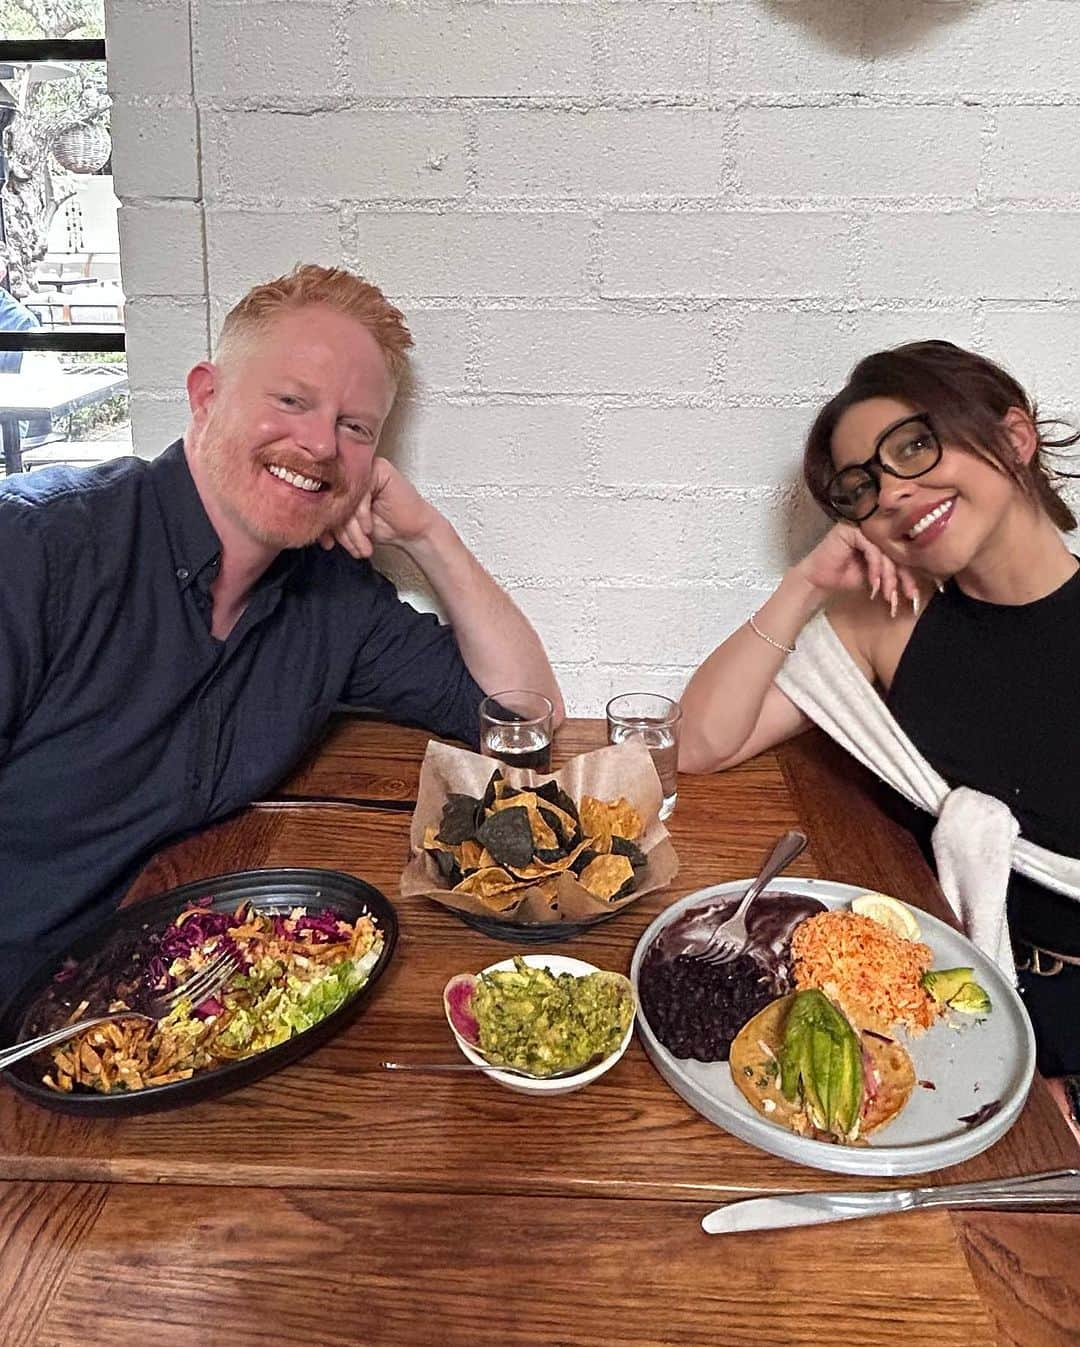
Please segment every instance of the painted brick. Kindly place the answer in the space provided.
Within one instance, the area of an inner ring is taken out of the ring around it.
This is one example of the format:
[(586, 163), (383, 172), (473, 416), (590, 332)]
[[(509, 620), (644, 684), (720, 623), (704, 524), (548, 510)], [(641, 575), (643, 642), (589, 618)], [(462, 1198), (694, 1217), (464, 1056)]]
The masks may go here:
[(273, 91), (276, 96), (309, 95), (319, 97), (345, 90), (340, 69), (340, 43), (334, 31), (333, 13), (324, 0), (294, 0), (288, 5), (259, 3), (248, 0), (241, 6), (202, 2), (197, 12), (195, 81), (201, 97), (232, 98), (264, 94), (267, 90), (268, 72), (273, 71)]
[(127, 357), (131, 384), (136, 389), (176, 396), (182, 393), (187, 373), (192, 366), (207, 357), (206, 308), (203, 302), (156, 298), (135, 298), (126, 305)]
[(702, 90), (708, 87), (710, 25), (707, 10), (697, 5), (642, 5), (638, 3), (614, 4), (601, 11), (603, 51), (600, 66), (600, 85), (603, 90), (621, 94), (631, 91), (654, 92), (662, 91), (681, 92)]
[(120, 197), (130, 199), (153, 197), (195, 199), (201, 194), (197, 147), (196, 118), (194, 104), (159, 106), (117, 99), (112, 108), (110, 121), (113, 144), (114, 189)]
[(165, 94), (190, 95), (192, 90), (189, 4), (185, 3), (155, 4), (146, 0), (108, 0), (106, 14), (106, 33), (109, 89), (116, 94), (158, 96)]
[(939, 0), (903, 0), (889, 5), (881, 20), (865, 26), (873, 88), (988, 92), (993, 96), (1000, 91), (1066, 92), (1080, 89), (1080, 29), (1072, 0), (1024, 0), (1020, 4), (998, 3), (975, 5), (960, 3), (941, 4)]
[(645, 665), (621, 665), (608, 663), (592, 665), (564, 662), (552, 666), (563, 690), (568, 715), (603, 718), (606, 704), (614, 696), (627, 691), (644, 691), (657, 693), (678, 699), (692, 670), (687, 669), (665, 670)]
[(997, 109), (995, 115), (996, 127), (987, 160), (986, 191), (994, 197), (1014, 200), (1052, 197), (1075, 193), (1080, 174), (1080, 112), (1074, 105), (1060, 106), (1008, 106)]
[(339, 215), (331, 210), (288, 213), (277, 211), (243, 211), (207, 208), (206, 219), (210, 281), (215, 296), (229, 303), (234, 302), (253, 285), (290, 270), (296, 263), (309, 262), (334, 265), (342, 263)]
[(743, 191), (754, 195), (899, 198), (916, 194), (957, 197), (975, 192), (980, 150), (980, 111), (972, 107), (749, 107), (740, 113), (737, 137), (737, 170)]
[(637, 497), (625, 499), (580, 497), (557, 493), (547, 496), (519, 494), (475, 500), (477, 545), (496, 574), (513, 583), (543, 581), (558, 584), (573, 576), (645, 583), (706, 578), (714, 550), (712, 513), (693, 500)]
[(775, 0), (767, 6), (723, 4), (713, 6), (711, 61), (713, 85), (726, 92), (803, 92), (810, 90), (853, 92), (864, 86), (866, 68), (860, 52), (864, 8), (863, 0)]
[(601, 485), (787, 486), (798, 479), (802, 444), (816, 409), (811, 407), (769, 407), (667, 408), (634, 407), (607, 409), (601, 414), (599, 428), (598, 473)]
[[(185, 397), (181, 395), (167, 396), (154, 396), (142, 391), (131, 399), (132, 436), (134, 452), (141, 458), (153, 459), (185, 432), (189, 417), (189, 408)], [(190, 363), (196, 363), (194, 357)]]
[(597, 651), (595, 594), (577, 584), (556, 587), (512, 587), (508, 592), (529, 619), (540, 636), (551, 660), (577, 661), (595, 658)]
[(974, 324), (968, 313), (908, 309), (901, 311), (876, 311), (853, 314), (772, 312), (754, 312), (743, 315), (733, 335), (724, 370), (724, 386), (729, 396), (783, 396), (810, 401), (824, 397), (839, 388), (856, 361), (875, 350), (913, 340), (935, 337), (972, 345)]
[(524, 487), (539, 486), (555, 487), (584, 481), (587, 408), (547, 402), (537, 405), (460, 404), (432, 403), (410, 407), (400, 426), (398, 441), (408, 460), (410, 477), (422, 486), (439, 483), (455, 486), (484, 485)]
[(986, 313), (980, 349), (1004, 365), (1040, 401), (1043, 414), (1052, 415), (1061, 408), (1074, 406), (1080, 386), (1080, 347), (1077, 340), (1079, 316), (1075, 308), (1033, 310), (1002, 309)]
[(606, 662), (631, 664), (649, 661), (664, 665), (696, 666), (772, 594), (770, 588), (697, 586), (641, 587), (614, 587), (601, 589), (596, 592), (597, 644)]
[(844, 291), (851, 250), (851, 223), (842, 216), (809, 212), (727, 212), (700, 214), (615, 213), (605, 218), (602, 235), (602, 294), (616, 296), (660, 296), (671, 295), (751, 297), (829, 295)]
[(411, 309), (404, 315), (415, 342), (415, 348), (411, 356), (411, 383), (420, 394), (425, 390), (462, 391), (467, 383), (466, 372), (470, 346), (469, 331), (469, 316), (462, 310), (427, 310)]
[(398, 294), (449, 298), (463, 293), (508, 297), (578, 295), (586, 288), (591, 222), (585, 214), (446, 214), (358, 211), (353, 222), (354, 243), (352, 249), (358, 265), (380, 278), (380, 283)]
[(517, 5), (492, 8), (470, 5), (422, 9), (359, 7), (348, 15), (351, 87), (361, 95), (488, 97), (506, 95), (589, 93), (591, 81), (591, 32), (594, 21), (589, 6)]
[(125, 275), (132, 278), (127, 285), (127, 295), (192, 295), (201, 297), (205, 292), (204, 256), (201, 213), (193, 203), (178, 202), (158, 205), (125, 205), (119, 211), (118, 220)]
[(710, 342), (708, 315), (695, 314), (513, 311), (480, 314), (482, 353), (481, 383), (488, 391), (559, 392), (656, 392), (687, 393), (707, 388)]
[(722, 133), (728, 114), (698, 109), (643, 109), (628, 111), (595, 109), (587, 111), (519, 111), (487, 113), (481, 120), (478, 149), (479, 186), (484, 194), (552, 197), (602, 194), (713, 195), (720, 189), (723, 172)]
[(1072, 268), (1062, 266), (1062, 258), (1080, 251), (1080, 212), (1019, 211), (919, 212), (875, 213), (866, 222), (865, 244), (858, 265), (858, 284), (861, 295), (918, 298), (925, 295), (1044, 299), (1076, 297), (1078, 281)]
[(237, 195), (272, 200), (323, 200), (335, 202), (350, 198), (428, 198), (454, 196), (464, 191), (464, 131), (458, 113), (433, 114), (390, 111), (297, 114), (266, 112), (236, 113), (208, 118), (203, 140), (208, 195)]

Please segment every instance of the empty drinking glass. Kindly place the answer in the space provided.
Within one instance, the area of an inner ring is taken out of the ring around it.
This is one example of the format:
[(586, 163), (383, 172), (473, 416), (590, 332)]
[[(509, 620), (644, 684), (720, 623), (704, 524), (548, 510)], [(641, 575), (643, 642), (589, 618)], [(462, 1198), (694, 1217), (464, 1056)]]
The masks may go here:
[(491, 695), (480, 703), (480, 753), (500, 760), (509, 766), (532, 769), (541, 772), (550, 772), (551, 747), (554, 709), (552, 702), (544, 695), (525, 690), (510, 690)]
[(606, 707), (609, 743), (616, 744), (634, 737), (641, 738), (649, 750), (662, 786), (663, 802), (659, 817), (665, 820), (674, 809), (677, 798), (677, 766), (679, 726), (682, 712), (679, 704), (662, 695), (646, 693), (632, 693), (615, 696)]

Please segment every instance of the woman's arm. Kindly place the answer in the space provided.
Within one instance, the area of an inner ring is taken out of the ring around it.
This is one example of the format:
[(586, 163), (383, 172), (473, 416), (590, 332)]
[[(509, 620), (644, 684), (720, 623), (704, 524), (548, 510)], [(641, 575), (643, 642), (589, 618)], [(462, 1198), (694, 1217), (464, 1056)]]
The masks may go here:
[[(811, 553), (787, 572), (778, 588), (753, 618), (758, 631), (745, 623), (711, 654), (693, 675), (681, 699), (683, 718), (679, 759), (680, 770), (695, 772), (717, 771), (737, 764), (794, 736), (809, 725), (809, 721), (772, 682), (787, 655), (783, 647), (793, 647), (801, 630), (814, 613), (839, 594), (869, 593), (869, 600), (843, 606), (866, 611), (879, 592), (891, 612), (902, 594), (918, 592), (915, 578), (892, 563), (852, 525), (838, 523)], [(840, 635), (867, 677), (873, 679), (873, 670), (858, 636), (859, 622), (846, 621)]]

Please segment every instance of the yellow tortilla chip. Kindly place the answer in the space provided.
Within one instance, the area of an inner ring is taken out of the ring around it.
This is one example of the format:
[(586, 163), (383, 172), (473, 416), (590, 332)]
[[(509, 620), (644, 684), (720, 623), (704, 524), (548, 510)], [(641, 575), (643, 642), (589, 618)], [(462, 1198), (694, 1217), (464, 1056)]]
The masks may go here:
[(627, 857), (615, 855), (599, 855), (583, 870), (579, 881), (586, 890), (596, 897), (605, 901), (612, 899), (629, 879), (633, 878), (633, 867)]
[(610, 839), (612, 834), (632, 840), (639, 838), (643, 829), (641, 818), (631, 804), (623, 797), (607, 802), (585, 794), (580, 801), (579, 810), (583, 833), (595, 838), (606, 837)]
[(500, 867), (488, 867), (476, 870), (464, 878), (455, 886), (453, 891), (465, 893), (478, 897), (485, 901), (489, 897), (520, 887), (519, 881)]
[(422, 845), (425, 850), (447, 850), (446, 844), (438, 840), (438, 825), (429, 825), (425, 830)]
[[(481, 844), (474, 839), (470, 838), (461, 843), (454, 850), (463, 872), (483, 868), (484, 862), (485, 850)], [(487, 864), (493, 864), (489, 857)]]

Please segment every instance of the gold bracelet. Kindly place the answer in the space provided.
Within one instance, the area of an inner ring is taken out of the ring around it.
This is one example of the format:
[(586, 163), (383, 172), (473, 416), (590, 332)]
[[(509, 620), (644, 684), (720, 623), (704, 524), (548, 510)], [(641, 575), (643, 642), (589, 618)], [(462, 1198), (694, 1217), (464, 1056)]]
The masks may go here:
[(775, 648), (782, 651), (787, 654), (791, 654), (795, 653), (795, 647), (783, 644), (768, 635), (759, 628), (755, 621), (756, 614), (749, 616), (748, 623), (752, 631), (763, 640)]

